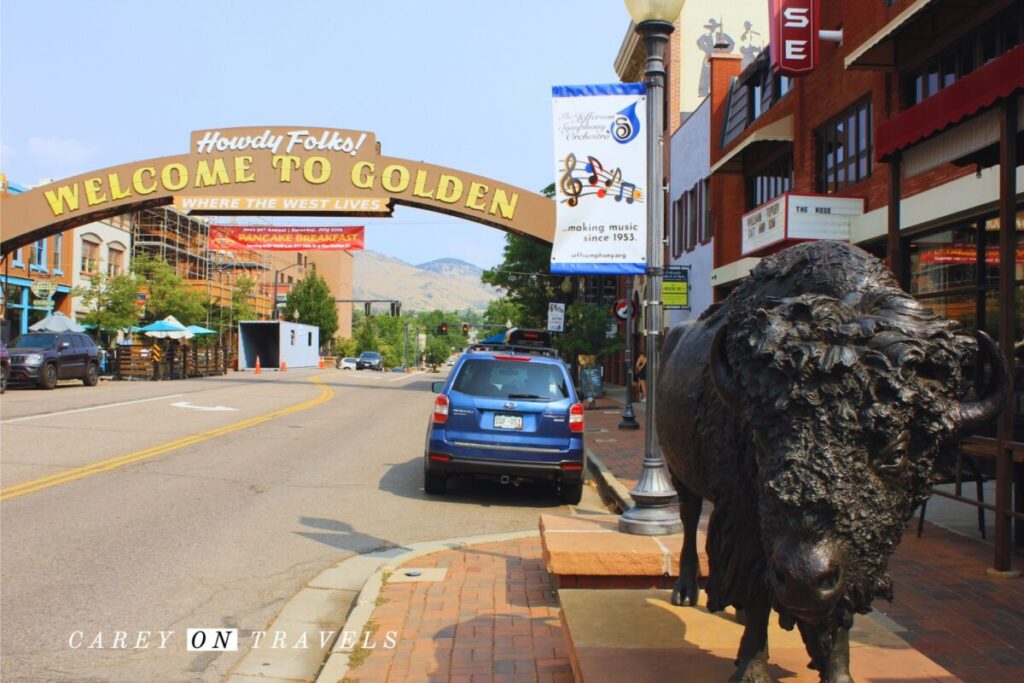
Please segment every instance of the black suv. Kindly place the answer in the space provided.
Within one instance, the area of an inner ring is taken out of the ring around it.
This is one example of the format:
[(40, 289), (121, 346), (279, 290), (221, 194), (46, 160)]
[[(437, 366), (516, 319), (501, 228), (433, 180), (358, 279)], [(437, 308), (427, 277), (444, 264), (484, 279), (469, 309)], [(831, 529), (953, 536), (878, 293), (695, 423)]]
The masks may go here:
[(10, 378), (12, 382), (33, 382), (43, 389), (53, 389), (59, 379), (81, 379), (86, 386), (96, 386), (99, 378), (99, 352), (93, 340), (85, 334), (69, 332), (61, 333), (38, 332), (25, 334), (17, 338), (9, 348), (11, 357)]
[(356, 363), (356, 370), (369, 369), (379, 371), (383, 371), (383, 363), (382, 358), (379, 352), (371, 351), (364, 351), (358, 356)]

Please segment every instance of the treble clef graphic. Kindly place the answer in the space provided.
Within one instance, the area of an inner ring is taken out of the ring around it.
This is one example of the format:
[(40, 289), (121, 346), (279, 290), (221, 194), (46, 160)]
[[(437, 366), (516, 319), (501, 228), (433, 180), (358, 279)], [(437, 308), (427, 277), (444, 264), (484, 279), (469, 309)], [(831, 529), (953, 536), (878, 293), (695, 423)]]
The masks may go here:
[(582, 182), (578, 179), (572, 177), (572, 172), (575, 168), (577, 162), (574, 153), (569, 153), (565, 160), (565, 170), (559, 181), (562, 192), (567, 196), (567, 202), (570, 207), (575, 207), (578, 203), (580, 194), (582, 193)]

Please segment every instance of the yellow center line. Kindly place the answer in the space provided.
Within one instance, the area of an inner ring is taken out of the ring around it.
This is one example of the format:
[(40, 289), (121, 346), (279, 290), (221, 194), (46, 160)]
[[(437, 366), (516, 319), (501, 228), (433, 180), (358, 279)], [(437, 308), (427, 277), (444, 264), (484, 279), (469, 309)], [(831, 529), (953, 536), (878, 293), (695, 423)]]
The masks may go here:
[(227, 434), (248, 428), (273, 419), (311, 408), (329, 401), (334, 395), (334, 391), (323, 384), (320, 378), (314, 377), (310, 379), (321, 390), (318, 396), (310, 400), (285, 408), (198, 434), (186, 437), (138, 451), (58, 473), (6, 488), (0, 490), (0, 501), (6, 500), (42, 490), (88, 476), (112, 470)]

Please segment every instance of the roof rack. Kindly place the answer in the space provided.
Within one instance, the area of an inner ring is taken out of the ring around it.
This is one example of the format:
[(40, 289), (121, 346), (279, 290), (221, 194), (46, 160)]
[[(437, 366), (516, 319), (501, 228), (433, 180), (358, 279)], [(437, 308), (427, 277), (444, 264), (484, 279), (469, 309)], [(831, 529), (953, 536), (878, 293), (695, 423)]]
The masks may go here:
[(469, 351), (474, 352), (489, 352), (518, 353), (526, 355), (539, 355), (551, 357), (559, 357), (557, 352), (554, 348), (529, 345), (520, 345), (500, 343), (477, 343), (469, 346)]

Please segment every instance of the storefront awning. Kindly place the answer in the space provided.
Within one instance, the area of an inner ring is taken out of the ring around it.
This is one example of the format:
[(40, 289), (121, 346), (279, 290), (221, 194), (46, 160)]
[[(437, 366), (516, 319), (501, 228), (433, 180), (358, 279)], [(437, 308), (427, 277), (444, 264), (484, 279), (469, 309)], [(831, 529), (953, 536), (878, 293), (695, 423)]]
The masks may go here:
[(892, 153), (906, 148), (988, 108), (1024, 88), (1024, 45), (1020, 45), (919, 103), (884, 122), (876, 128), (876, 161), (885, 161)]
[(916, 0), (884, 27), (869, 38), (847, 56), (844, 61), (845, 68), (869, 68), (890, 67), (894, 65), (894, 47), (892, 39), (897, 32), (929, 5), (937, 0)]
[(750, 133), (713, 165), (710, 170), (711, 175), (717, 172), (732, 172), (737, 173), (742, 171), (742, 161), (744, 152), (755, 147), (771, 143), (787, 142), (791, 144), (794, 139), (794, 132), (793, 115), (789, 115), (762, 127)]

